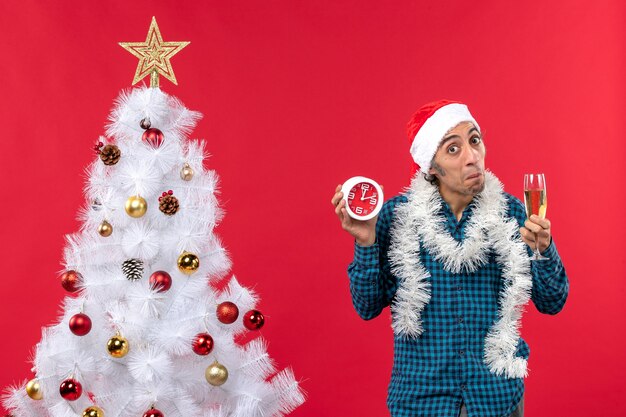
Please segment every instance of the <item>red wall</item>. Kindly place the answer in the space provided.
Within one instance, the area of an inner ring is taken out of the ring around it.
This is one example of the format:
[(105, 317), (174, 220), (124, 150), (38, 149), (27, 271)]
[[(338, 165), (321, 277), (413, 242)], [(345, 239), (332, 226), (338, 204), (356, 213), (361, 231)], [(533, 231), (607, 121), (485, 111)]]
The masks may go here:
[(283, 366), (291, 364), (308, 394), (308, 402), (292, 414), (299, 417), (386, 415), (385, 399), (392, 358), (392, 337), (388, 312), (372, 322), (361, 321), (352, 309), (345, 270), (352, 257), (352, 241), (340, 228), (329, 201), (336, 185), (352, 175), (369, 175), (384, 184), (389, 197), (407, 185), (410, 166), (404, 126), (411, 113), (424, 102), (443, 97), (466, 101), (486, 132), (487, 164), (504, 182), (509, 192), (521, 197), (523, 172), (546, 172), (553, 232), (571, 281), (570, 299), (559, 316), (543, 316), (529, 305), (522, 332), (532, 348), (525, 406), (528, 416), (621, 416), (626, 388), (624, 381), (625, 306), (624, 217), (625, 7), (624, 1), (393, 1), (222, 1), (188, 2), (163, 1), (53, 2), (25, 0), (0, 2), (0, 117), (1, 123), (0, 176), (2, 184), (0, 312), (3, 340), (0, 344), (0, 387), (31, 376), (27, 360), (40, 335), (40, 328), (54, 320), (64, 293), (57, 280), (65, 234), (78, 230), (76, 214), (83, 201), (84, 169), (94, 156), (91, 146), (103, 128), (114, 97), (131, 83), (137, 61), (116, 42), (144, 40), (152, 15), (156, 16), (165, 40), (189, 40), (192, 44), (172, 60), (179, 86), (163, 81), (163, 89), (206, 115), (191, 137), (208, 139), (209, 165), (221, 175), (221, 200), (227, 214), (217, 231), (230, 252), (239, 281), (258, 290), (268, 321), (261, 334), (270, 341), (270, 354)]

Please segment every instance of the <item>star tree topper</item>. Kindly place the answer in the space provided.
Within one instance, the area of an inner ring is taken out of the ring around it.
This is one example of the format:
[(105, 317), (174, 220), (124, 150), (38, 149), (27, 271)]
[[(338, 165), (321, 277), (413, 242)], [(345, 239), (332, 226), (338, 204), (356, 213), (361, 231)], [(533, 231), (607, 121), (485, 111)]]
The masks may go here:
[(145, 42), (120, 42), (119, 45), (121, 46), (139, 59), (139, 61), (132, 84), (135, 84), (148, 75), (150, 75), (150, 86), (154, 88), (159, 87), (159, 74), (170, 80), (173, 84), (177, 85), (177, 81), (172, 67), (170, 61), (171, 58), (191, 42), (186, 41), (178, 42), (164, 42), (157, 24), (155, 16), (152, 19)]

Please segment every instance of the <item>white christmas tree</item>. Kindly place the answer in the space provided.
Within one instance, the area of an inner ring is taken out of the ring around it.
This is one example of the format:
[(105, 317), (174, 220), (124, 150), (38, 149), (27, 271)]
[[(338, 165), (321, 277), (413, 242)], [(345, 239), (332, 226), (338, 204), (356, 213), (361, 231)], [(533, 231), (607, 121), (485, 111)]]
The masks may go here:
[(286, 415), (303, 403), (304, 397), (290, 369), (277, 371), (260, 336), (242, 346), (235, 338), (245, 332), (254, 332), (264, 324), (263, 315), (255, 309), (257, 298), (252, 291), (240, 285), (234, 277), (218, 291), (215, 286), (222, 281), (231, 264), (214, 231), (222, 215), (216, 200), (217, 175), (204, 167), (204, 142), (189, 140), (187, 136), (201, 116), (158, 88), (140, 87), (120, 95), (111, 114), (107, 131), (96, 146), (99, 156), (88, 169), (88, 183), (85, 190), (87, 205), (81, 212), (82, 227), (78, 233), (68, 236), (64, 256), (63, 287), (71, 293), (63, 302), (63, 313), (57, 324), (44, 328), (35, 353), (32, 380), (10, 388), (3, 402), (13, 416), (86, 417), (262, 417)]

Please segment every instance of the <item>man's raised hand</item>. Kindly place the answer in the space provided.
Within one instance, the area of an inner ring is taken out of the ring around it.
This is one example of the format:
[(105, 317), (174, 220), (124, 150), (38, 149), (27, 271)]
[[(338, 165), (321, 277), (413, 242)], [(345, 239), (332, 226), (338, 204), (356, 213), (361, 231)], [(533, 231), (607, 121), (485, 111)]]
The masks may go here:
[(355, 239), (358, 245), (363, 246), (370, 246), (375, 243), (376, 238), (375, 227), (378, 215), (366, 221), (355, 220), (349, 216), (346, 210), (346, 202), (343, 198), (343, 194), (341, 191), (342, 186), (341, 184), (336, 187), (335, 193), (331, 199), (331, 203), (335, 208), (335, 212), (341, 223), (342, 228), (352, 235)]

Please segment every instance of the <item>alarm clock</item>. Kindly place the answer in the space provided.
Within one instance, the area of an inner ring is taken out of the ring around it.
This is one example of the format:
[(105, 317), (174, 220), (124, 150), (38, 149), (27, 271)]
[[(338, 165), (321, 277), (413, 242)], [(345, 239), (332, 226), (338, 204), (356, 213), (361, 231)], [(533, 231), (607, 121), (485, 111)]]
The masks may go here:
[(357, 220), (363, 221), (368, 220), (376, 216), (382, 208), (384, 198), (382, 189), (378, 183), (372, 179), (360, 176), (356, 176), (347, 180), (342, 186), (343, 199), (346, 201), (346, 210), (349, 216)]

